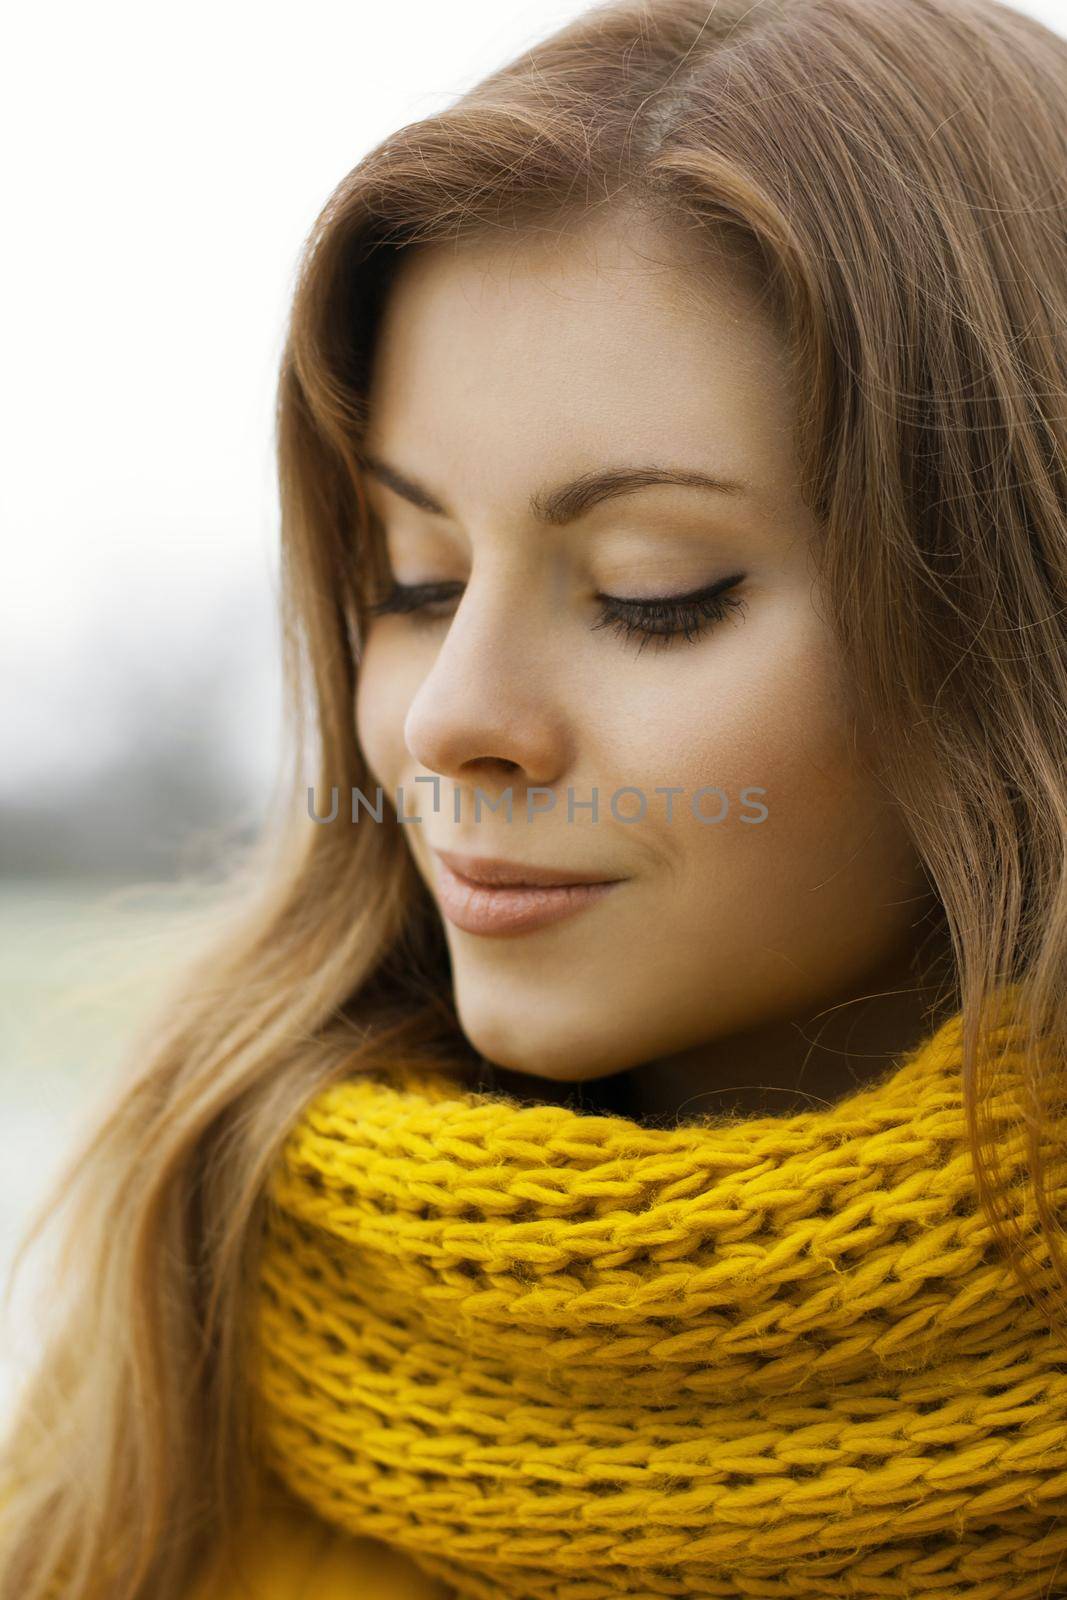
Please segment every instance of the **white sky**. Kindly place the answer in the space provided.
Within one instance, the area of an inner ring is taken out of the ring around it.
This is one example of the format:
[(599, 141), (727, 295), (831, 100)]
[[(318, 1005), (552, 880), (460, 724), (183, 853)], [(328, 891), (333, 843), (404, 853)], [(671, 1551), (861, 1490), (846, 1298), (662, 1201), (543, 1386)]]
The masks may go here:
[[(169, 684), (224, 638), (229, 649), (236, 754), (255, 778), (272, 763), (276, 696), (271, 608), (278, 539), (271, 438), (274, 383), (292, 274), (304, 236), (331, 190), (367, 148), (390, 130), (440, 108), (514, 52), (585, 8), (584, 0), (407, 0), (407, 4), (187, 0), (180, 6), (68, 1), (11, 8), (0, 45), (0, 130), (8, 226), (0, 264), (0, 423), (3, 445), (0, 497), (5, 579), (0, 606), (6, 668), (0, 676), (1, 793), (76, 775), (102, 758), (121, 735), (121, 684)], [(1067, 0), (1020, 6), (1067, 34)]]
[(228, 633), (235, 680), (227, 686), (245, 713), (235, 735), (253, 769), (271, 760), (275, 695), (271, 608), (278, 535), (272, 452), (272, 404), (292, 276), (304, 237), (333, 187), (373, 143), (398, 126), (439, 109), (517, 49), (583, 9), (582, 3), (411, 0), (403, 6), (312, 0), (284, 4), (188, 0), (179, 7), (96, 1), (11, 8), (0, 55), (0, 129), (8, 226), (0, 263), (0, 438), (0, 514), (5, 570), (0, 617), (6, 664), (0, 682), (4, 736), (0, 789), (71, 777), (100, 759), (123, 733), (118, 708), (125, 679), (174, 684), (187, 663)]

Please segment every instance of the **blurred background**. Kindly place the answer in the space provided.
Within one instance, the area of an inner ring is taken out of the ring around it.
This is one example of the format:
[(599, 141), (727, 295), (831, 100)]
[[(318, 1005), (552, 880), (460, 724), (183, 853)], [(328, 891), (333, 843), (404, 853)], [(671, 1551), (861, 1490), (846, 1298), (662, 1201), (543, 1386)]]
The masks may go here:
[[(433, 113), (516, 52), (586, 8), (579, 0), (409, 0), (405, 6), (188, 0), (182, 7), (67, 3), (10, 8), (0, 51), (0, 100), (7, 241), (1, 258), (0, 521), (3, 537), (0, 822), (0, 1287), (6, 1286), (13, 1249), (99, 1087), (179, 958), (187, 932), (174, 883), (257, 828), (279, 755), (278, 526), (272, 439), (274, 387), (295, 268), (305, 236), (330, 192), (366, 149), (400, 125)], [(0, 1333), (0, 1406), (8, 1403), (34, 1339), (16, 1302)], [(1067, 0), (1019, 6), (1067, 34)]]

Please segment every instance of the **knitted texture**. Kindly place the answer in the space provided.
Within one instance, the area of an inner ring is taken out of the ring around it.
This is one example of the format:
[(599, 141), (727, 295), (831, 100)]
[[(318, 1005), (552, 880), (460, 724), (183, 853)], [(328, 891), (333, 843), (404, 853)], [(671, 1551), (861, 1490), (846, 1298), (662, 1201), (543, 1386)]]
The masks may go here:
[[(826, 1108), (789, 1115), (711, 1115), (672, 1128), (461, 1087), (442, 1073), (404, 1069), (351, 1079), (320, 1092), (291, 1131), (272, 1177), (257, 1313), (256, 1395), (265, 1457), (273, 1471), (328, 1522), (396, 1545), (462, 1596), (606, 1600), (606, 1596), (958, 1598), (1000, 1600), (1067, 1594), (1067, 1353), (1021, 1291), (978, 1206), (963, 1112), (958, 1016), (881, 1077)], [(1030, 1222), (1017, 1027), (1003, 1010), (988, 1041), (1000, 1057), (993, 1105), (1010, 1202)], [(1053, 1195), (1061, 1215), (1067, 1202), (1067, 1136), (1052, 1151)], [(1041, 1235), (1031, 1245), (1038, 1285), (1055, 1283)]]

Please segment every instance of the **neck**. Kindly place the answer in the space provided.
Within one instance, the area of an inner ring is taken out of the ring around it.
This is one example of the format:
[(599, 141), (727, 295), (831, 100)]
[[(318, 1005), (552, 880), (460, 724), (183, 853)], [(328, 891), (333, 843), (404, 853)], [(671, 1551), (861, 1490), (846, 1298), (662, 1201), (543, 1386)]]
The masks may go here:
[(823, 1109), (886, 1073), (908, 1051), (920, 1044), (932, 1029), (929, 993), (909, 971), (884, 973), (861, 991), (822, 1004), (814, 1013), (809, 1010), (670, 1055), (631, 1070), (628, 1091), (628, 1114), (641, 1121), (686, 1119), (709, 1112), (737, 1111), (746, 1115), (790, 1115), (800, 1111)]
[(950, 950), (944, 931), (924, 953), (923, 978), (915, 949), (903, 953), (845, 992), (747, 1030), (731, 1033), (596, 1080), (552, 1081), (483, 1063), (488, 1075), (482, 1079), (525, 1102), (565, 1102), (592, 1112), (615, 1112), (650, 1125), (690, 1120), (702, 1114), (735, 1111), (745, 1115), (791, 1115), (798, 1111), (822, 1109), (886, 1072), (907, 1052), (922, 1042), (942, 1018), (934, 980)]

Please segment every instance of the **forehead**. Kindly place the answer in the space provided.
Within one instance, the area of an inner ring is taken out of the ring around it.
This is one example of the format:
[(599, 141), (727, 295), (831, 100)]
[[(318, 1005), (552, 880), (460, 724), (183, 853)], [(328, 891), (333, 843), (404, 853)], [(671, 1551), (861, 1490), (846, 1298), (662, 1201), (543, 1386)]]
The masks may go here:
[(442, 482), (489, 462), (525, 458), (532, 471), (634, 455), (643, 460), (679, 458), (781, 489), (791, 461), (783, 443), (792, 427), (793, 407), (781, 340), (740, 261), (715, 256), (641, 218), (629, 216), (570, 229), (496, 240), (414, 247), (404, 254), (383, 306), (372, 366), (369, 400), (370, 430), (380, 451), (414, 461)]

